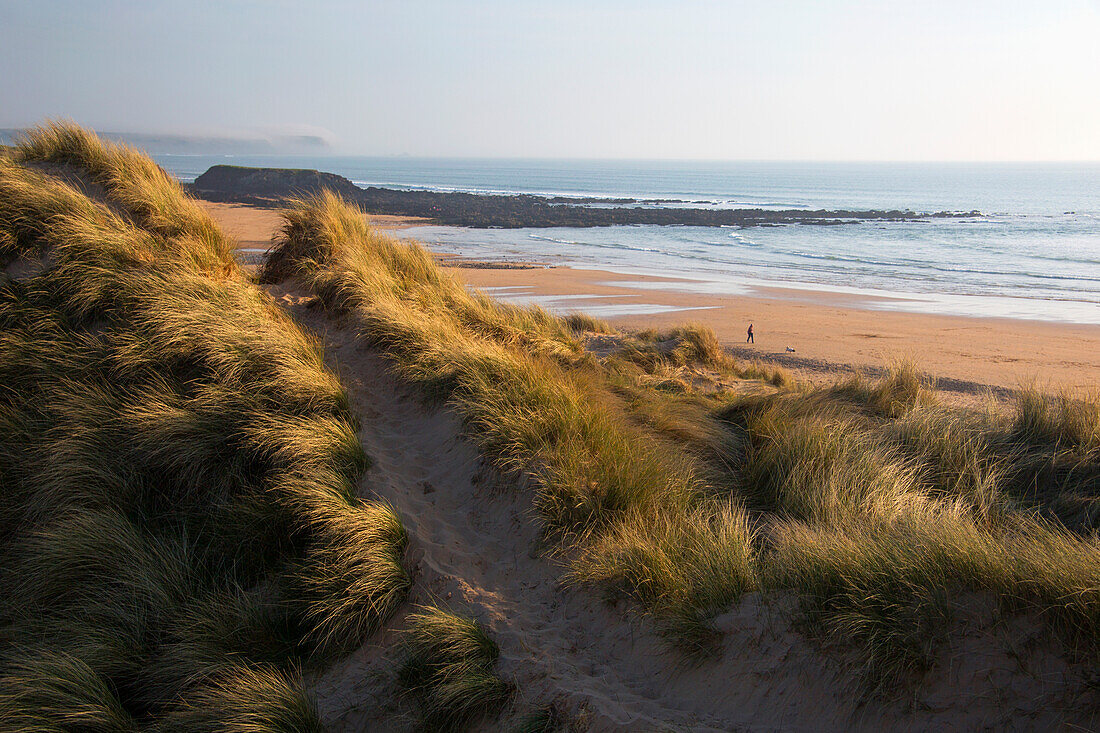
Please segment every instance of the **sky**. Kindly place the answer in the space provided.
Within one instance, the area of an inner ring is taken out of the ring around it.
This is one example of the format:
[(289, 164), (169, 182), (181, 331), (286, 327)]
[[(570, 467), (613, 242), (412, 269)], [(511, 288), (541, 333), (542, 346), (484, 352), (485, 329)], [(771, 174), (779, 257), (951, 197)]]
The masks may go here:
[(209, 134), (306, 133), (324, 135), (334, 152), (373, 155), (759, 160), (1100, 160), (1100, 0), (905, 0), (664, 0), (395, 0), (383, 2), (364, 0), (0, 0), (0, 127), (19, 127), (60, 116), (103, 131)]

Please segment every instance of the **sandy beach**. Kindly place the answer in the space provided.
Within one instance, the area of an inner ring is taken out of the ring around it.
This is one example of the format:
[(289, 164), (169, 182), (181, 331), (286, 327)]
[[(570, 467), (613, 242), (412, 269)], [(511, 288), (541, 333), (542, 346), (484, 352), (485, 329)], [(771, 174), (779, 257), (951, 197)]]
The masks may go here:
[[(603, 296), (568, 300), (568, 307), (581, 311), (596, 305), (640, 303), (686, 309), (608, 318), (616, 325), (628, 328), (664, 328), (688, 321), (709, 325), (739, 357), (773, 359), (799, 370), (823, 372), (881, 367), (895, 359), (914, 358), (924, 370), (946, 382), (941, 386), (973, 390), (974, 385), (952, 384), (950, 380), (1012, 389), (1030, 381), (1055, 389), (1095, 389), (1100, 377), (1100, 327), (996, 318), (974, 318), (873, 310), (853, 306), (854, 299), (842, 294), (758, 286), (750, 295), (719, 296), (675, 291), (676, 286), (690, 287), (690, 281), (564, 268), (515, 270), (460, 268), (454, 272), (468, 284), (507, 297), (530, 295), (537, 298), (578, 295)], [(754, 323), (754, 344), (745, 344), (748, 323)]]
[[(210, 202), (199, 200), (201, 207), (210, 213), (224, 230), (239, 243), (240, 249), (266, 251), (270, 245), (273, 237), (283, 222), (276, 209), (266, 209), (238, 204)], [(425, 223), (415, 218), (384, 215), (368, 215), (368, 219), (374, 227), (384, 230), (395, 230), (419, 225)]]
[[(774, 360), (813, 378), (853, 369), (875, 370), (895, 359), (913, 358), (945, 388), (967, 393), (979, 393), (984, 385), (1009, 389), (1034, 381), (1049, 389), (1094, 390), (1100, 380), (1100, 326), (1040, 322), (1014, 319), (960, 317), (867, 309), (865, 300), (838, 293), (761, 286), (727, 296), (687, 292), (691, 281), (558, 267), (506, 268), (465, 265), (450, 268), (461, 281), (507, 299), (532, 300), (564, 309), (581, 311), (609, 306), (650, 305), (650, 313), (607, 317), (613, 324), (626, 328), (665, 328), (686, 322), (698, 322), (713, 328), (739, 358)], [(245, 206), (202, 202), (204, 206), (246, 250), (266, 250), (280, 223), (277, 212)], [(370, 216), (371, 223), (382, 229), (403, 229), (423, 222), (402, 217)], [(744, 343), (748, 323), (754, 323), (755, 344)]]

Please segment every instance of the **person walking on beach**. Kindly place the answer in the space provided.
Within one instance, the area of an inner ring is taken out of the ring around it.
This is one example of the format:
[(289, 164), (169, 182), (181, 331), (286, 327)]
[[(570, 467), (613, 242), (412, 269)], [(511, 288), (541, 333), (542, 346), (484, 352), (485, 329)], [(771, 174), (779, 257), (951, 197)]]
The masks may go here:
[(746, 343), (754, 343), (753, 325), (750, 321), (747, 332), (747, 339)]

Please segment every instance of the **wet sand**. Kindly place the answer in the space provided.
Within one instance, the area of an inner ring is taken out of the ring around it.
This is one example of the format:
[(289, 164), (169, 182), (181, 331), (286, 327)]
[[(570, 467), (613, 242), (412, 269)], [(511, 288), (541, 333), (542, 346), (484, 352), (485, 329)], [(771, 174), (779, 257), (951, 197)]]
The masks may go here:
[[(761, 286), (728, 295), (691, 293), (691, 281), (568, 268), (509, 269), (493, 263), (469, 263), (449, 268), (460, 280), (504, 299), (541, 302), (556, 311), (590, 311), (625, 329), (666, 328), (687, 322), (699, 322), (713, 328), (740, 359), (770, 359), (813, 376), (855, 369), (875, 371), (895, 359), (913, 358), (924, 371), (944, 381), (943, 386), (962, 392), (978, 392), (986, 385), (1009, 390), (1033, 381), (1049, 389), (1100, 390), (1100, 327), (1010, 319), (949, 316), (867, 309), (868, 298), (835, 293)], [(247, 206), (201, 202), (245, 250), (265, 251), (281, 222), (276, 212)], [(406, 228), (421, 223), (404, 217), (369, 216), (374, 225), (384, 229)], [(747, 325), (754, 323), (755, 344), (745, 344)]]
[[(600, 313), (601, 308), (643, 304), (677, 309), (663, 312), (619, 315), (608, 314), (607, 320), (623, 328), (666, 328), (689, 321), (708, 325), (741, 358), (767, 358), (800, 370), (830, 372), (852, 369), (876, 370), (896, 359), (912, 358), (925, 371), (964, 391), (976, 391), (982, 384), (1011, 389), (1032, 381), (1049, 388), (1100, 389), (1100, 326), (1063, 324), (1011, 319), (958, 317), (865, 309), (866, 298), (834, 293), (767, 287), (752, 288), (749, 294), (711, 295), (664, 289), (692, 285), (690, 281), (565, 268), (513, 270), (463, 268), (454, 272), (462, 281), (508, 299), (593, 295), (604, 297), (550, 300), (556, 311), (567, 309)], [(748, 323), (754, 323), (754, 344), (745, 344)]]

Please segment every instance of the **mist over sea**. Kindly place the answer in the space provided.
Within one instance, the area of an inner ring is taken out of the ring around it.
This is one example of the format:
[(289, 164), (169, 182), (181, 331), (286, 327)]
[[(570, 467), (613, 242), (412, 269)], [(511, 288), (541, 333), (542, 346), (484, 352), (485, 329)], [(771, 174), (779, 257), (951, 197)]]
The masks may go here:
[(700, 293), (738, 293), (756, 285), (841, 292), (863, 297), (866, 307), (915, 311), (1100, 324), (1100, 164), (701, 162), (489, 160), (275, 156), (153, 156), (169, 171), (188, 182), (214, 164), (321, 169), (344, 176), (361, 186), (483, 193), (526, 193), (552, 196), (631, 198), (639, 201), (614, 205), (792, 209), (898, 209), (922, 212), (980, 210), (981, 216), (909, 222), (870, 222), (825, 226), (792, 225), (743, 228), (627, 226), (603, 228), (483, 229), (420, 227), (402, 231), (441, 251), (488, 259), (522, 259), (630, 273), (683, 277), (693, 282), (654, 286)]

